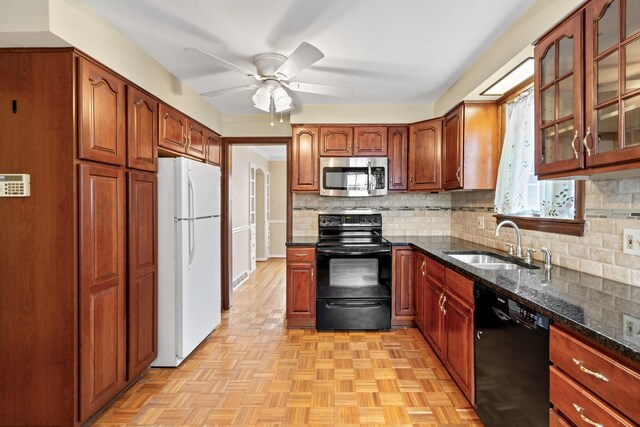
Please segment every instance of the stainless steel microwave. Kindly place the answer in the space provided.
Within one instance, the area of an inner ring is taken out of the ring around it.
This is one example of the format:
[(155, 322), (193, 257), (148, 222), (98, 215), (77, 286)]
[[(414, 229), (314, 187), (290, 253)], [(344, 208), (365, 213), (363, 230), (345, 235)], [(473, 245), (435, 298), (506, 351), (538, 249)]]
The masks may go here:
[(320, 162), (320, 195), (327, 196), (352, 197), (381, 196), (387, 194), (387, 176), (388, 158), (376, 157), (367, 158), (363, 157), (321, 157)]

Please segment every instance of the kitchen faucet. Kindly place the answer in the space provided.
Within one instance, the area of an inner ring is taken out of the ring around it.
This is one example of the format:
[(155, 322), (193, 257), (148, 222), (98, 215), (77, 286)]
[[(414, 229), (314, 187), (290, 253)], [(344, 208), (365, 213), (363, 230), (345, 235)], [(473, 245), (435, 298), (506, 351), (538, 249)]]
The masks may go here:
[(522, 252), (521, 239), (521, 233), (519, 228), (514, 222), (509, 220), (506, 220), (499, 223), (496, 228), (495, 233), (495, 237), (499, 236), (499, 231), (501, 227), (505, 225), (509, 225), (515, 230), (516, 236), (516, 256), (519, 258), (523, 258)]

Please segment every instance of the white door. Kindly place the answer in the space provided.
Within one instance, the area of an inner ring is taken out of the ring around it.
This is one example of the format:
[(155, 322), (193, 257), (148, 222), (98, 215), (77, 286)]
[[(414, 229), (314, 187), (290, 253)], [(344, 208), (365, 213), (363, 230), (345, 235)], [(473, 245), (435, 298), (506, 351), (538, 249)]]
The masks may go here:
[(197, 346), (215, 327), (220, 315), (219, 278), (219, 259), (215, 260), (216, 252), (216, 245), (219, 245), (220, 223), (218, 218), (210, 218), (188, 221), (181, 221), (179, 228), (182, 235), (182, 264), (178, 306), (180, 311), (178, 318), (182, 323), (178, 329), (181, 333), (178, 345), (179, 357), (184, 358), (194, 350)]

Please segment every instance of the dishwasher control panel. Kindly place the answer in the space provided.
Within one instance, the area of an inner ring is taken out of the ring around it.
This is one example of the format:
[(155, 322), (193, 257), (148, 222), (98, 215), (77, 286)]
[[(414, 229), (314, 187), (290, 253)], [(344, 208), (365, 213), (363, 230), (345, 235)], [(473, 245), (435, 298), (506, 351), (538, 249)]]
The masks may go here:
[(510, 314), (513, 320), (533, 329), (540, 328), (547, 330), (549, 329), (549, 320), (547, 317), (540, 314), (509, 299), (508, 304)]

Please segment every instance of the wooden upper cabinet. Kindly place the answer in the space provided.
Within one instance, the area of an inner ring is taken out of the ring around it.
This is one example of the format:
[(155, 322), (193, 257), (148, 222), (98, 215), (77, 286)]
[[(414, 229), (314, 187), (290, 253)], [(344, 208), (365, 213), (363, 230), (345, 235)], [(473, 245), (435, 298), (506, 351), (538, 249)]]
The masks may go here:
[(409, 147), (408, 168), (409, 182), (408, 187), (409, 191), (437, 191), (441, 189), (441, 163), (442, 119), (440, 118), (413, 124), (409, 127)]
[(186, 153), (187, 131), (187, 120), (185, 116), (173, 109), (161, 103), (159, 105), (159, 139), (158, 146), (179, 153)]
[(213, 132), (209, 131), (207, 134), (207, 153), (206, 158), (208, 163), (213, 165), (220, 166), (221, 150), (222, 141), (220, 136)]
[(291, 189), (295, 192), (319, 192), (319, 187), (318, 181), (319, 175), (318, 136), (319, 129), (314, 127), (294, 127), (291, 151)]
[(80, 165), (79, 170), (79, 334), (79, 371), (80, 421), (84, 422), (115, 396), (125, 387), (126, 351), (126, 299), (125, 295), (126, 219), (126, 192), (125, 171), (102, 166)]
[(131, 86), (127, 86), (127, 108), (128, 112), (127, 131), (127, 166), (131, 168), (149, 171), (157, 171), (158, 118), (158, 104), (156, 100), (137, 89)]
[(582, 63), (583, 49), (582, 44), (583, 24), (581, 12), (563, 23), (542, 38), (534, 48), (535, 69), (534, 84), (536, 134), (535, 167), (536, 174), (541, 175), (578, 170), (584, 167), (584, 153), (581, 144), (584, 137), (583, 128), (583, 72)]
[(445, 190), (458, 189), (463, 187), (462, 174), (463, 161), (462, 157), (463, 149), (463, 114), (463, 106), (461, 105), (444, 118), (443, 162), (443, 187)]
[(205, 160), (206, 156), (207, 132), (203, 126), (191, 120), (187, 120), (187, 137), (186, 154), (190, 155), (199, 159)]
[(372, 157), (377, 156), (386, 157), (388, 152), (387, 143), (387, 128), (384, 126), (368, 126), (364, 127), (354, 127), (354, 145), (353, 156), (359, 156)]
[(322, 127), (320, 130), (320, 156), (335, 157), (349, 157), (353, 155), (353, 127)]
[(157, 250), (157, 175), (153, 173), (137, 172), (130, 172), (128, 182), (128, 293), (128, 378), (132, 379), (140, 375), (143, 371), (157, 356), (158, 301)]
[(125, 90), (125, 83), (114, 75), (101, 67), (79, 56), (78, 61), (78, 154), (79, 158), (117, 165), (125, 165), (126, 135), (125, 126), (126, 122), (125, 113), (126, 109)]
[(404, 126), (389, 127), (387, 140), (388, 142), (388, 169), (389, 181), (388, 190), (393, 190), (406, 191), (408, 178), (407, 176), (408, 158), (408, 128)]
[(599, 167), (619, 163), (640, 161), (640, 25), (638, 21), (639, 8), (636, 0), (593, 0), (586, 9), (585, 50), (586, 82), (586, 130), (584, 141), (587, 167)]
[(499, 159), (498, 114), (497, 104), (493, 102), (463, 102), (444, 117), (444, 128), (442, 161), (443, 167), (443, 186), (444, 190), (465, 189), (495, 189)]

